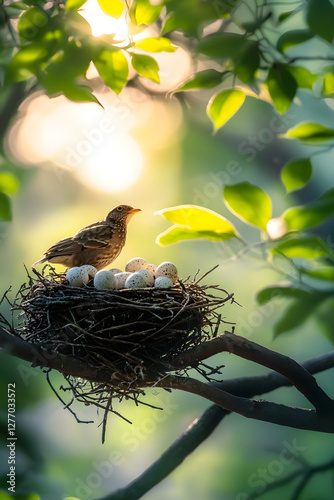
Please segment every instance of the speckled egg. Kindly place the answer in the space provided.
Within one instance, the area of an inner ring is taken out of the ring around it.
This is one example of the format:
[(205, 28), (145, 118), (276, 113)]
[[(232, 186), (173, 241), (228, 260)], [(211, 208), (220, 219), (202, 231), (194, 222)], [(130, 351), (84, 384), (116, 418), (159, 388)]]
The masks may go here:
[(94, 287), (98, 290), (107, 290), (105, 289), (113, 290), (117, 289), (117, 283), (116, 279), (114, 275), (111, 271), (107, 270), (101, 270), (96, 273), (96, 274), (94, 278)]
[(94, 266), (90, 265), (84, 265), (79, 267), (83, 270), (90, 276), (88, 277), (94, 277), (96, 275), (97, 271), (97, 270)]
[(157, 266), (154, 264), (149, 263), (147, 268), (153, 275), (155, 278), (155, 273)]
[(154, 276), (151, 271), (150, 271), (147, 269), (140, 269), (134, 274), (138, 274), (143, 277), (144, 280), (146, 284), (146, 286), (150, 287), (154, 285)]
[(157, 278), (156, 279), (154, 285), (155, 288), (163, 289), (170, 288), (173, 286), (173, 283), (171, 279), (165, 276), (161, 276)]
[(126, 272), (122, 272), (115, 274), (115, 276), (117, 284), (117, 289), (124, 289), (125, 287), (125, 283), (128, 277), (132, 275), (134, 273)]
[(118, 268), (113, 268), (109, 270), (115, 275), (118, 274), (122, 272), (122, 270)]
[(175, 283), (178, 277), (178, 271), (175, 265), (171, 262), (163, 262), (156, 268), (155, 275), (156, 278), (161, 277), (166, 277), (170, 278), (173, 283)]
[(89, 277), (88, 272), (80, 267), (74, 267), (70, 269), (69, 270), (66, 275), (66, 279), (68, 282), (70, 286), (77, 287), (82, 287), (89, 282)]
[(147, 269), (148, 265), (148, 262), (144, 259), (139, 257), (131, 259), (126, 265), (125, 270), (127, 272), (131, 272), (133, 273), (140, 269)]
[(146, 283), (144, 279), (140, 274), (134, 273), (130, 276), (128, 277), (125, 283), (125, 288), (131, 289), (146, 288)]

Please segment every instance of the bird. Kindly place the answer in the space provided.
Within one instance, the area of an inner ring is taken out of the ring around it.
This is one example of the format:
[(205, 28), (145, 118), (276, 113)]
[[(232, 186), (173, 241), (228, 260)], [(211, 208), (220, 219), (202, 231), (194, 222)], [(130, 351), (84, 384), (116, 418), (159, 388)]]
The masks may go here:
[(128, 205), (118, 205), (111, 210), (103, 220), (87, 225), (72, 236), (62, 239), (53, 245), (45, 252), (43, 257), (35, 262), (32, 267), (45, 262), (64, 265), (68, 268), (77, 267), (84, 265), (93, 265), (97, 270), (101, 270), (113, 262), (121, 252), (125, 244), (127, 231), (127, 225), (134, 214), (142, 210)]

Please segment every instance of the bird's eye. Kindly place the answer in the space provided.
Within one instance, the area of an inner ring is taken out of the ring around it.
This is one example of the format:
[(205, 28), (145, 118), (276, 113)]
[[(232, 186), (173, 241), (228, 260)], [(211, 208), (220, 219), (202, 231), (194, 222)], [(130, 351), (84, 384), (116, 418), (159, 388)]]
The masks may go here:
[(123, 211), (123, 207), (122, 206), (118, 206), (117, 209), (119, 212)]

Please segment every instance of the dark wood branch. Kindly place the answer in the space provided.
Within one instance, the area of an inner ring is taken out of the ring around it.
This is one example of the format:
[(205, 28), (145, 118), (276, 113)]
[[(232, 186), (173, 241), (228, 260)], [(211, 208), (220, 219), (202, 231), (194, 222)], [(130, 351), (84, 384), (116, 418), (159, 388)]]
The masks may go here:
[(155, 385), (162, 387), (182, 390), (188, 392), (201, 396), (217, 404), (228, 411), (235, 412), (249, 418), (271, 422), (280, 425), (323, 432), (334, 433), (334, 422), (333, 415), (327, 416), (318, 415), (317, 411), (300, 408), (295, 408), (266, 401), (256, 400), (252, 400), (243, 397), (239, 397), (190, 377), (183, 377), (170, 375)]
[[(112, 493), (99, 500), (137, 500), (159, 483), (165, 478), (183, 462), (217, 427), (223, 418), (230, 413), (215, 404), (209, 408), (185, 430), (177, 440), (163, 453), (159, 459), (155, 462), (127, 486)], [(233, 394), (246, 397), (252, 397), (256, 395), (271, 391), (283, 386), (291, 386), (290, 382), (284, 377), (276, 372), (269, 372), (268, 374), (259, 376), (240, 378), (226, 381), (220, 384)], [(311, 373), (317, 373), (334, 367), (334, 350), (332, 352), (313, 358), (302, 363), (302, 366)]]
[(314, 406), (319, 414), (327, 415), (333, 414), (334, 408), (334, 401), (321, 389), (312, 375), (291, 358), (230, 332), (224, 332), (223, 334), (189, 350), (185, 353), (175, 357), (172, 362), (172, 368), (179, 369), (194, 365), (196, 362), (201, 361), (221, 352), (229, 352), (274, 370), (287, 378)]

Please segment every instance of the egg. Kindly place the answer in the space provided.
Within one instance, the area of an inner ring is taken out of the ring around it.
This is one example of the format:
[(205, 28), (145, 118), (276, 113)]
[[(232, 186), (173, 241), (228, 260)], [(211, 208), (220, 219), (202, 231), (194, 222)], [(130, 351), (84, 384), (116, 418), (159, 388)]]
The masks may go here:
[(117, 289), (124, 289), (125, 287), (125, 283), (128, 277), (132, 275), (134, 273), (126, 272), (122, 272), (115, 274), (115, 276), (117, 284)]
[(156, 279), (154, 285), (155, 288), (163, 289), (170, 288), (173, 286), (173, 283), (171, 279), (165, 276), (161, 276), (157, 278)]
[(94, 287), (98, 290), (103, 290), (107, 289), (109, 290), (113, 290), (117, 289), (117, 283), (116, 279), (114, 275), (111, 271), (107, 270), (101, 270), (96, 273), (96, 274), (94, 278)]
[(122, 272), (122, 270), (118, 268), (113, 268), (109, 270), (115, 275), (118, 274)]
[(178, 271), (175, 265), (171, 262), (163, 262), (156, 268), (155, 275), (156, 278), (161, 277), (166, 277), (170, 278), (173, 283), (175, 283), (178, 277)]
[(128, 277), (125, 283), (125, 288), (132, 289), (142, 288), (146, 288), (146, 283), (144, 279), (140, 274), (134, 273), (130, 276)]
[(89, 277), (94, 277), (96, 275), (97, 271), (97, 270), (94, 266), (90, 265), (82, 265), (84, 266), (80, 266), (80, 270), (81, 269), (88, 273)]
[(131, 272), (133, 273), (140, 269), (147, 269), (148, 265), (148, 262), (144, 259), (139, 257), (131, 259), (126, 265), (125, 270), (127, 272)]
[(157, 266), (154, 264), (149, 263), (147, 268), (153, 275), (154, 277), (155, 275), (155, 273)]
[(146, 284), (146, 286), (150, 287), (154, 285), (154, 276), (151, 271), (150, 271), (147, 269), (140, 269), (134, 274), (139, 274), (144, 280)]
[(66, 275), (66, 279), (68, 282), (70, 286), (77, 287), (82, 287), (89, 282), (89, 277), (88, 272), (80, 267), (74, 267), (70, 269), (69, 270)]

